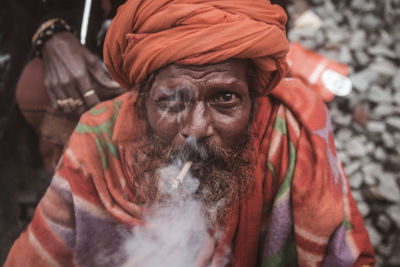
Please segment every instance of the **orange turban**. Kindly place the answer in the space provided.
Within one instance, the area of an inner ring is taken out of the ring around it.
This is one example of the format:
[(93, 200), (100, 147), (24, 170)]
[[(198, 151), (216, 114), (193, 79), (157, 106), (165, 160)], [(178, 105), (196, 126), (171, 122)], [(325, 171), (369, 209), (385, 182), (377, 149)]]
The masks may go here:
[(288, 67), (285, 58), (289, 47), (285, 32), (286, 14), (280, 6), (271, 4), (268, 0), (129, 0), (121, 6), (108, 31), (104, 46), (104, 61), (112, 77), (126, 89), (132, 89), (154, 71), (171, 63), (187, 65), (198, 65), (218, 63), (231, 58), (251, 59), (257, 68), (261, 87), (259, 92), (263, 94), (276, 86), (286, 73)]

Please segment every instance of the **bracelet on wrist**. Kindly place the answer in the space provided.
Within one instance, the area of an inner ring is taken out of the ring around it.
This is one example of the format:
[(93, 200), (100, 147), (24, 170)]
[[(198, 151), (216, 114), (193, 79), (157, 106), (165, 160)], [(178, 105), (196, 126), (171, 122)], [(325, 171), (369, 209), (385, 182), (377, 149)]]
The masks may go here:
[(74, 34), (76, 34), (75, 30), (69, 25), (67, 24), (65, 20), (57, 18), (55, 18), (47, 21), (40, 25), (36, 32), (35, 33), (32, 38), (32, 44), (35, 55), (39, 57), (42, 57), (42, 48), (45, 42), (48, 40), (57, 33), (65, 31), (70, 32)]

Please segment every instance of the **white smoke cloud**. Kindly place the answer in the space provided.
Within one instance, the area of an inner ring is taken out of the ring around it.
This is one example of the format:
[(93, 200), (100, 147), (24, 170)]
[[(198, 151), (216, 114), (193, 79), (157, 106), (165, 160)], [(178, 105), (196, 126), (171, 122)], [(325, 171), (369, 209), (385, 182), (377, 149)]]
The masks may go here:
[[(212, 239), (208, 231), (212, 223), (205, 217), (204, 208), (200, 200), (195, 200), (192, 195), (199, 188), (199, 181), (188, 173), (185, 177), (181, 185), (177, 188), (173, 186), (174, 180), (182, 168), (184, 162), (179, 161), (174, 164), (166, 167), (159, 170), (159, 191), (168, 196), (167, 200), (163, 203), (159, 203), (151, 207), (149, 214), (145, 219), (145, 226), (137, 226), (132, 230), (132, 234), (125, 244), (125, 251), (129, 258), (123, 266), (128, 267), (136, 266), (147, 267), (167, 266), (182, 267), (193, 266), (197, 259), (202, 248), (209, 244)], [(215, 213), (215, 207), (209, 212)]]

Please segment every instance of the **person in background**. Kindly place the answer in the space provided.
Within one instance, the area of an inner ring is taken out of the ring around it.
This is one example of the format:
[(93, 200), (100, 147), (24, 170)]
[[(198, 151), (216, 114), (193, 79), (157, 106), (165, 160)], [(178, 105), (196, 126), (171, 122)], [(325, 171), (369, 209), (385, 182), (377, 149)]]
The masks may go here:
[(32, 37), (32, 41), (34, 58), (27, 64), (22, 72), (16, 87), (16, 99), (24, 117), (37, 133), (39, 138), (39, 147), (45, 167), (49, 173), (53, 173), (64, 146), (77, 123), (81, 114), (103, 100), (113, 98), (122, 92), (121, 88), (111, 79), (102, 65), (101, 56), (101, 45), (107, 26), (107, 22), (115, 14), (116, 8), (123, 2), (109, 0), (93, 1), (91, 6), (85, 46), (81, 44), (79, 35), (81, 28), (85, 1), (46, 0), (40, 3), (43, 14), (41, 23)]

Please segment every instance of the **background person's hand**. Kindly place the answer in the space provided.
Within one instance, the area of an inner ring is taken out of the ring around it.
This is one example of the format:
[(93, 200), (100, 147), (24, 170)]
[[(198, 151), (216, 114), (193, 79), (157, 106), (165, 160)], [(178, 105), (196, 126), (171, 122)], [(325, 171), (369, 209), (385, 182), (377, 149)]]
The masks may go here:
[(110, 98), (119, 95), (125, 91), (115, 82), (111, 79), (102, 67), (98, 59), (87, 49), (80, 43), (77, 37), (68, 32), (63, 32), (56, 34), (44, 44), (42, 50), (44, 67), (43, 74), (44, 84), (47, 89), (50, 100), (54, 108), (59, 109), (67, 113), (75, 113), (79, 115), (96, 104), (101, 100)]

